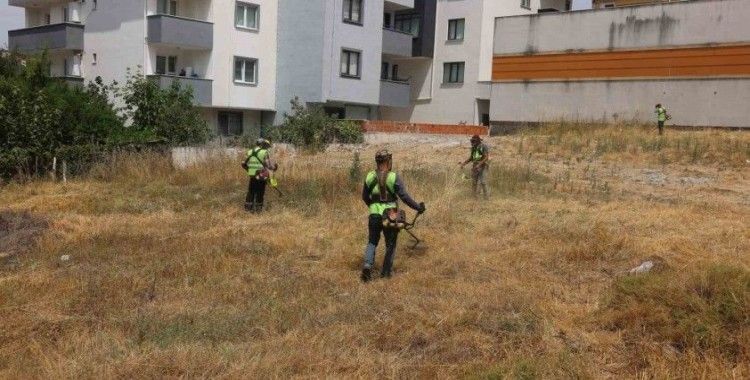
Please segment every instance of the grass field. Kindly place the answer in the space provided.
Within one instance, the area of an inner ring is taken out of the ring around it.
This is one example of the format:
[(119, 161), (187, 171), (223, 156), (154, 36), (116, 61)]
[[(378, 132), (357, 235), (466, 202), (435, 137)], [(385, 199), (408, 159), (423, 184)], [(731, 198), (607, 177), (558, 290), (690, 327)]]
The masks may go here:
[[(66, 184), (40, 180), (0, 187), (0, 378), (312, 377), (359, 378), (750, 378), (750, 134), (734, 132), (669, 132), (665, 138), (638, 126), (551, 125), (512, 136), (491, 138), (490, 201), (474, 201), (457, 164), (468, 155), (468, 143), (391, 144), (396, 166), (414, 197), (429, 207), (415, 231), (426, 241), (426, 249), (408, 250), (409, 238), (402, 233), (393, 278), (362, 284), (358, 279), (366, 236), (366, 210), (359, 199), (361, 182), (375, 151), (386, 146), (340, 147), (319, 155), (278, 153), (283, 198), (269, 190), (269, 211), (260, 217), (242, 211), (246, 182), (237, 160), (216, 160), (183, 170), (174, 170), (168, 158), (157, 155), (120, 155)], [(657, 264), (651, 272), (635, 276), (626, 273), (646, 259)], [(353, 162), (354, 150), (362, 151), (360, 169)]]

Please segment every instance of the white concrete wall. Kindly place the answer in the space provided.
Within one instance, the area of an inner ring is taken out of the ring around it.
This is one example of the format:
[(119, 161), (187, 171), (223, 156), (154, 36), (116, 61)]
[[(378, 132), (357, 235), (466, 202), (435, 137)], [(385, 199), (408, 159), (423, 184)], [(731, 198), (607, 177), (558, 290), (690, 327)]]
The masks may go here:
[[(399, 62), (401, 71), (405, 77), (411, 77), (413, 106), (406, 108), (382, 108), (381, 117), (388, 120), (408, 120), (414, 122), (457, 124), (463, 122), (470, 124), (479, 124), (481, 115), (478, 110), (477, 96), (479, 81), (489, 81), (491, 77), (491, 65), (495, 18), (513, 15), (536, 13), (540, 0), (531, 0), (531, 9), (522, 8), (519, 0), (438, 0), (436, 24), (435, 51), (433, 60), (403, 60)], [(461, 62), (465, 62), (464, 84), (443, 84), (443, 64), (447, 62)], [(448, 19), (465, 18), (464, 40), (460, 42), (456, 41), (447, 41)]]
[[(274, 110), (276, 101), (277, 31), (277, 15), (278, 5), (276, 0), (253, 0), (249, 2), (260, 6), (260, 18), (258, 31), (251, 31), (235, 27), (235, 0), (213, 0), (214, 40), (214, 46), (211, 58), (209, 78), (213, 79), (213, 103), (215, 107), (228, 108)], [(254, 58), (258, 60), (258, 79), (256, 85), (239, 84), (234, 82), (233, 73), (235, 56)]]
[[(90, 81), (100, 76), (108, 83), (114, 80), (120, 83), (125, 83), (127, 68), (137, 72), (139, 65), (142, 71), (147, 58), (146, 29), (146, 22), (145, 17), (146, 5), (145, 0), (98, 0), (97, 10), (93, 10), (93, 1), (86, 1), (86, 8), (81, 12), (85, 23), (83, 65), (83, 70), (86, 80)], [(96, 64), (93, 59), (95, 53), (97, 57)]]
[[(349, 103), (378, 105), (380, 92), (380, 77), (382, 57), (382, 37), (384, 4), (382, 0), (364, 0), (363, 5), (363, 25), (354, 25), (343, 22), (343, 0), (327, 0), (323, 3), (326, 8), (324, 28), (325, 27), (323, 57), (323, 97), (329, 101), (339, 101)], [(341, 52), (343, 48), (361, 51), (360, 69), (362, 77), (358, 79), (341, 77), (340, 72)]]
[(711, 44), (729, 41), (750, 41), (750, 28), (746, 27), (750, 16), (750, 3), (746, 0), (715, 0), (711, 1), (694, 1), (648, 6), (628, 7), (554, 14), (545, 14), (532, 17), (513, 17), (496, 19), (498, 33), (494, 40), (494, 54), (512, 54), (542, 52), (561, 52), (581, 50), (605, 50), (665, 47)]

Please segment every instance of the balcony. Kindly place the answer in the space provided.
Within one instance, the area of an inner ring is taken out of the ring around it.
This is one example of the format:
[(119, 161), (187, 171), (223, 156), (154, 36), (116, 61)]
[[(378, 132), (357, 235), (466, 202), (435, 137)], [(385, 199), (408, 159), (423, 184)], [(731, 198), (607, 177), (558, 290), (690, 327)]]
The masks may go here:
[(381, 84), (379, 105), (390, 107), (407, 107), (410, 105), (411, 93), (411, 87), (408, 82), (402, 81), (381, 80)]
[(204, 21), (162, 14), (148, 16), (148, 41), (152, 44), (159, 44), (195, 50), (211, 50), (213, 47), (213, 23)]
[(53, 78), (61, 81), (71, 86), (82, 87), (84, 86), (84, 78), (80, 76), (70, 75), (64, 75), (62, 76), (57, 76), (53, 77)]
[(406, 8), (410, 9), (414, 8), (415, 1), (413, 0), (385, 0), (386, 6), (387, 9), (389, 6), (393, 6), (395, 8)]
[(213, 81), (209, 79), (166, 75), (155, 74), (147, 76), (149, 79), (157, 81), (161, 89), (167, 89), (171, 87), (174, 82), (178, 82), (183, 87), (192, 87), (193, 91), (193, 96), (195, 104), (201, 106), (212, 106), (212, 91)]
[(384, 28), (383, 31), (382, 54), (387, 56), (408, 57), (412, 57), (413, 43), (413, 35), (411, 34), (398, 31), (392, 29)]
[(84, 25), (73, 23), (60, 23), (16, 30), (8, 31), (9, 45), (9, 49), (24, 52), (33, 52), (45, 49), (52, 50), (67, 50), (82, 51), (84, 47)]

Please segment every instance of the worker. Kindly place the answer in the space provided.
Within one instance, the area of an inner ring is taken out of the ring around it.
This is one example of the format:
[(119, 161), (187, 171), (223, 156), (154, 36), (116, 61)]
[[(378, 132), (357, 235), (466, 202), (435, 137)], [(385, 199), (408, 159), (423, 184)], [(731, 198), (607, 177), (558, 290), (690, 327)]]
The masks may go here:
[(247, 156), (242, 165), (250, 178), (249, 181), (248, 190), (245, 202), (245, 211), (258, 213), (263, 211), (264, 198), (267, 180), (270, 178), (270, 171), (275, 171), (279, 166), (272, 162), (270, 156), (269, 151), (271, 144), (269, 140), (260, 137), (256, 142), (255, 146), (247, 152)]
[(399, 229), (384, 226), (385, 215), (398, 209), (398, 197), (411, 208), (421, 214), (426, 211), (425, 203), (416, 203), (407, 192), (401, 178), (392, 169), (392, 154), (385, 150), (376, 153), (375, 159), (377, 169), (368, 173), (365, 180), (362, 192), (362, 199), (369, 209), (368, 229), (369, 235), (365, 253), (363, 269), (361, 275), (361, 281), (366, 282), (371, 281), (371, 273), (375, 258), (376, 249), (380, 241), (381, 231), (385, 239), (385, 256), (380, 276), (388, 279), (391, 275)]
[(666, 121), (671, 118), (668, 114), (666, 108), (665, 108), (660, 104), (656, 104), (655, 109), (655, 111), (657, 118), (658, 131), (659, 135), (663, 135), (664, 126)]
[(481, 185), (482, 191), (485, 199), (488, 199), (488, 191), (485, 180), (489, 157), (489, 149), (479, 135), (475, 135), (470, 138), (471, 146), (470, 157), (465, 161), (460, 163), (462, 170), (468, 163), (472, 163), (472, 190), (475, 197), (478, 195), (477, 190), (478, 185)]

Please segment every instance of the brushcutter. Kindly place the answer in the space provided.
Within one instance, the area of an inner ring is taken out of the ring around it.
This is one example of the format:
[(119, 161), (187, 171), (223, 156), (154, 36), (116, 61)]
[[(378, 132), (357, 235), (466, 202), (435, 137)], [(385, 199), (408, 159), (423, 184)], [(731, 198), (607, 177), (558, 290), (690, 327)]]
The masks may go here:
[(404, 227), (403, 230), (411, 236), (414, 242), (412, 246), (410, 248), (415, 250), (422, 241), (422, 240), (414, 234), (411, 230), (415, 227), (417, 219), (421, 216), (421, 213), (416, 213), (411, 222), (407, 222)]
[(271, 176), (269, 179), (269, 182), (272, 188), (276, 190), (281, 198), (284, 194), (283, 193), (278, 187), (278, 182), (276, 178), (272, 175)]

